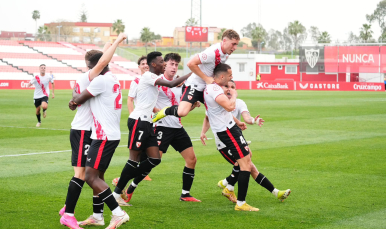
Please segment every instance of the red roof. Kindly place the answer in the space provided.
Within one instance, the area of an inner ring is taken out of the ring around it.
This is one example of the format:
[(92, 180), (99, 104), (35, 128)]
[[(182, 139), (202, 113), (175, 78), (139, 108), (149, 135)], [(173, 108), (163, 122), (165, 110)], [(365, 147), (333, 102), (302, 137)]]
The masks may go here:
[(113, 23), (95, 23), (81, 22), (77, 22), (76, 21), (75, 26), (84, 26), (82, 27), (86, 26), (105, 27), (112, 27), (113, 25)]
[(1, 31), (0, 37), (3, 38), (19, 37), (23, 37), (22, 38), (26, 37), (26, 32), (15, 32), (5, 31)]

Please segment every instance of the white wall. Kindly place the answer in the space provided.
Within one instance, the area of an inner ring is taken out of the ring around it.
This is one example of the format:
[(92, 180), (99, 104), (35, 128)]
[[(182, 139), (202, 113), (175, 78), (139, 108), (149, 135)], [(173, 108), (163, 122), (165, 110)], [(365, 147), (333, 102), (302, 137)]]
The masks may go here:
[(381, 74), (377, 73), (361, 73), (360, 72), (359, 77), (360, 82), (376, 82), (383, 83), (384, 81), (384, 75), (382, 72)]

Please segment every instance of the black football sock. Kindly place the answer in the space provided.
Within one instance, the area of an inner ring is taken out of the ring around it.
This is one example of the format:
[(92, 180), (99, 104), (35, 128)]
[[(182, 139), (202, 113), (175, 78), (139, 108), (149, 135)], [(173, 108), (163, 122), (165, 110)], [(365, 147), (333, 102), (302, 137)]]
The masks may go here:
[(231, 176), (229, 176), (225, 179), (227, 180), (229, 185), (233, 186), (235, 185), (237, 181), (239, 176), (240, 168), (239, 166), (234, 166), (232, 172), (233, 173), (229, 175)]
[(167, 115), (171, 115), (176, 117), (180, 117), (178, 115), (178, 105), (174, 105), (170, 107), (165, 110), (165, 114)]
[[(136, 186), (133, 186), (131, 183), (127, 190), (127, 194), (130, 194), (134, 192), (136, 188), (138, 184), (136, 184)], [(132, 181), (135, 182), (135, 181), (136, 180)]]
[(76, 205), (83, 187), (85, 181), (75, 177), (73, 177), (70, 181), (69, 185), (68, 190), (66, 201), (66, 207), (65, 212), (68, 213), (73, 214)]
[(152, 169), (161, 163), (161, 159), (151, 158), (147, 158), (147, 160), (141, 162), (138, 167), (138, 173), (137, 171), (138, 176), (140, 174), (144, 177), (150, 173)]
[(250, 172), (248, 171), (240, 171), (238, 181), (238, 196), (237, 200), (240, 201), (245, 201), (246, 196), (247, 194), (249, 182)]
[(104, 203), (100, 197), (96, 196), (94, 196), (93, 199), (93, 213), (99, 214), (103, 214), (104, 204)]
[(39, 114), (37, 115), (36, 115), (38, 122), (41, 123), (41, 115)]
[(267, 189), (270, 193), (271, 192), (274, 190), (274, 187), (272, 183), (261, 173), (260, 172), (255, 180), (255, 181), (263, 187)]
[(115, 193), (120, 194), (127, 184), (131, 179), (137, 176), (138, 168), (138, 162), (132, 161), (133, 160), (128, 160), (123, 169), (117, 185), (114, 191)]
[(106, 203), (106, 204), (109, 208), (112, 211), (118, 207), (119, 206), (117, 202), (112, 194), (111, 190), (112, 189), (108, 188), (102, 192), (98, 194), (99, 198), (101, 198), (102, 202)]
[[(195, 169), (192, 169), (185, 166), (183, 172), (183, 189), (182, 187), (183, 192), (182, 197), (187, 197), (191, 196), (189, 194), (195, 175)], [(187, 192), (189, 193), (184, 193), (184, 191)]]

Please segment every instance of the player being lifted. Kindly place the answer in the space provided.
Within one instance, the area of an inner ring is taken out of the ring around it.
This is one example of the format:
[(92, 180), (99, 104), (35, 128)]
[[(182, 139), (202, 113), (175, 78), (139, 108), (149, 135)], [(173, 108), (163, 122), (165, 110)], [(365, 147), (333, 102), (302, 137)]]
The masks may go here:
[[(157, 136), (157, 140), (161, 157), (166, 152), (170, 145), (181, 154), (185, 161), (185, 166), (183, 170), (183, 182), (182, 193), (180, 199), (181, 201), (200, 202), (201, 201), (191, 196), (190, 191), (194, 179), (196, 160), (196, 158), (191, 140), (181, 123), (181, 119), (176, 117), (170, 116), (158, 121), (156, 124), (155, 132)], [(155, 110), (158, 110), (166, 106), (178, 105), (181, 95), (181, 87), (177, 87), (171, 88), (163, 86), (158, 87), (159, 92)], [(164, 60), (166, 63), (165, 73), (160, 78), (164, 80), (172, 81), (177, 72), (178, 66), (181, 60), (181, 56), (176, 53), (170, 53), (165, 56)], [(138, 185), (144, 178), (145, 174), (141, 174), (135, 178), (129, 187), (126, 192), (127, 196), (127, 202), (129, 202), (132, 196), (134, 191)], [(192, 108), (201, 105), (198, 101)]]
[(48, 105), (48, 101), (50, 92), (49, 88), (49, 84), (51, 81), (52, 87), (52, 99), (54, 99), (54, 80), (52, 77), (45, 74), (46, 69), (46, 65), (42, 63), (39, 67), (40, 73), (35, 75), (30, 82), (29, 81), (28, 87), (35, 86), (34, 95), (34, 103), (36, 110), (36, 116), (38, 120), (36, 127), (40, 127), (41, 125), (41, 107), (43, 110), (43, 118), (46, 118), (47, 114)]
[[(138, 84), (136, 97), (137, 101), (137, 105), (134, 110), (130, 115), (128, 121), (129, 134), (128, 143), (128, 147), (130, 151), (129, 159), (123, 169), (119, 180), (113, 194), (116, 199), (121, 206), (129, 206), (124, 201), (120, 195), (129, 181), (130, 180), (142, 174), (145, 176), (149, 174), (151, 170), (161, 162), (156, 134), (154, 132), (153, 126), (151, 118), (153, 110), (156, 104), (158, 96), (158, 86), (164, 86), (170, 88), (177, 86), (187, 79), (189, 75), (170, 81), (161, 78), (163, 73), (164, 73), (166, 64), (160, 52), (152, 52), (147, 55), (147, 62), (149, 66), (149, 71), (142, 75), (141, 79)], [(148, 158), (139, 164), (139, 155), (145, 149), (148, 157)]]
[(183, 89), (181, 101), (178, 105), (174, 105), (170, 107), (165, 107), (155, 114), (153, 118), (154, 123), (168, 115), (172, 115), (178, 117), (185, 117), (190, 111), (193, 104), (198, 101), (204, 104), (203, 95), (203, 91), (206, 85), (213, 83), (213, 72), (216, 66), (221, 63), (225, 63), (228, 58), (236, 49), (240, 39), (239, 35), (236, 31), (229, 29), (224, 32), (222, 38), (222, 42), (213, 45), (192, 58), (187, 64), (187, 65), (193, 73), (191, 77), (186, 81)]
[[(120, 141), (121, 134), (120, 131), (120, 123), (122, 103), (122, 97), (120, 84), (117, 78), (109, 70), (107, 65), (98, 77), (94, 78), (87, 88), (80, 95), (76, 96), (70, 101), (69, 106), (73, 111), (79, 105), (83, 104), (90, 99), (90, 104), (93, 120), (92, 132), (91, 136), (92, 140), (90, 148), (87, 155), (85, 174), (85, 180), (89, 186), (93, 189), (94, 196), (98, 196), (110, 209), (113, 215), (110, 224), (107, 228), (109, 229), (118, 227), (129, 220), (128, 214), (121, 209), (114, 198), (110, 189), (104, 180), (104, 174), (108, 167), (112, 157)], [(96, 66), (102, 55), (100, 52), (90, 58), (89, 62), (91, 70)], [(114, 44), (117, 45), (126, 38), (126, 34), (120, 34)]]
[[(86, 101), (82, 106), (77, 107), (77, 112), (71, 125), (70, 140), (72, 151), (72, 164), (75, 173), (69, 184), (65, 206), (58, 212), (62, 217), (60, 221), (63, 224), (70, 227), (75, 227), (78, 225), (74, 215), (74, 210), (84, 184), (85, 176), (85, 166), (87, 154), (91, 144), (91, 129), (93, 124), (93, 120), (89, 101)], [(85, 58), (86, 66), (90, 69), (77, 79), (73, 92), (73, 96), (80, 93), (87, 88), (92, 80), (97, 77), (110, 61), (115, 51), (117, 44), (115, 44), (111, 49), (111, 43), (107, 42), (103, 50), (104, 54), (93, 69), (90, 68), (89, 60), (94, 55), (102, 52), (98, 50), (91, 50), (86, 53)], [(93, 201), (93, 206), (94, 214), (88, 219), (89, 225), (104, 225), (103, 212), (103, 203), (99, 197), (94, 196)]]
[[(234, 166), (231, 175), (224, 179), (218, 182), (218, 186), (223, 190), (222, 195), (226, 197), (235, 204), (237, 200), (234, 191), (234, 186), (238, 179), (240, 168), (238, 164), (235, 160), (233, 156), (229, 154), (230, 150), (225, 144), (221, 142), (215, 134), (215, 139), (216, 145), (218, 150), (225, 159)], [(261, 173), (257, 169), (255, 165), (251, 161), (251, 175), (256, 182), (260, 185), (265, 188), (281, 201), (284, 201), (289, 195), (291, 191), (288, 189), (284, 191), (281, 191), (275, 188), (271, 182)], [(258, 117), (261, 115), (256, 116), (255, 118), (251, 116), (249, 111), (244, 101), (240, 99), (236, 99), (236, 108), (231, 112), (233, 116), (240, 120), (242, 115), (245, 122), (251, 125), (256, 124), (261, 127), (265, 121)], [(206, 116), (204, 120), (201, 136), (202, 145), (206, 145), (205, 140), (207, 140), (205, 133), (207, 132), (210, 127), (208, 116)], [(229, 99), (232, 99), (231, 90), (236, 90), (236, 83), (232, 80), (227, 83), (223, 88), (223, 89)], [(252, 157), (252, 151), (249, 149), (251, 155)]]
[(238, 195), (235, 210), (242, 211), (256, 211), (260, 210), (249, 205), (245, 201), (247, 193), (252, 164), (249, 149), (240, 129), (236, 123), (231, 112), (236, 108), (236, 102), (237, 92), (231, 88), (230, 92), (232, 96), (229, 100), (221, 86), (228, 85), (228, 81), (232, 79), (232, 71), (229, 65), (223, 64), (218, 64), (214, 70), (214, 83), (207, 85), (204, 94), (207, 113), (212, 130), (215, 136), (219, 138), (229, 150), (229, 155), (232, 155), (233, 159), (238, 162), (240, 169), (238, 180)]

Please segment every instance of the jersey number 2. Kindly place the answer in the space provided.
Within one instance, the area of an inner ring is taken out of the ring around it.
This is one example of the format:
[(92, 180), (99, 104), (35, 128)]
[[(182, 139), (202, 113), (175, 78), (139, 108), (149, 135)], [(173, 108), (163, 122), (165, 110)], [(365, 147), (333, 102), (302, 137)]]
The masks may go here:
[(119, 84), (115, 84), (113, 87), (113, 92), (116, 93), (118, 92), (118, 94), (115, 100), (115, 110), (118, 110), (122, 108), (122, 98), (120, 86)]

